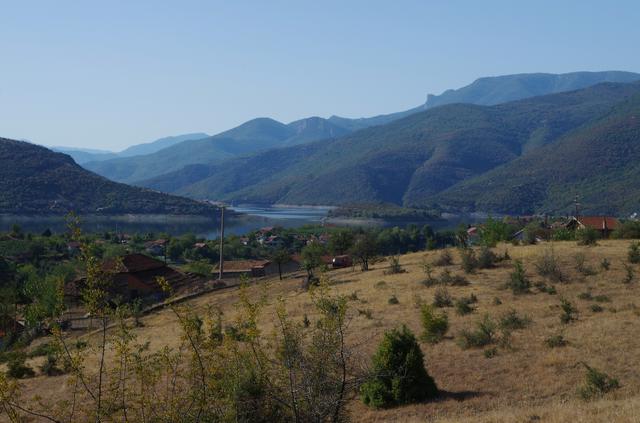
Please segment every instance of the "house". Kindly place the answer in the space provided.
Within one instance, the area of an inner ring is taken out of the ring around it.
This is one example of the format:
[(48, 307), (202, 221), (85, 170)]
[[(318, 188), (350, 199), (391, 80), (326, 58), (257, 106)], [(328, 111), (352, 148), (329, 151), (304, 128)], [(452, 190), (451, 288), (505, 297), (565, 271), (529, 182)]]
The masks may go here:
[(599, 232), (602, 238), (608, 238), (611, 232), (619, 227), (619, 222), (616, 218), (608, 216), (580, 216), (576, 217), (572, 217), (566, 222), (565, 227), (571, 230), (590, 228)]
[[(101, 265), (104, 272), (111, 275), (111, 280), (107, 289), (112, 299), (118, 298), (126, 302), (138, 299), (158, 300), (163, 298), (166, 294), (159, 285), (158, 278), (164, 278), (172, 289), (176, 290), (194, 282), (193, 278), (178, 271), (168, 266), (162, 261), (139, 253), (125, 255), (118, 260), (108, 260)], [(65, 303), (70, 307), (80, 306), (82, 288), (86, 281), (86, 276), (65, 285)]]
[(165, 256), (165, 248), (167, 241), (164, 239), (157, 239), (159, 240), (149, 241), (144, 244), (145, 250), (148, 254), (155, 256)]
[[(227, 260), (229, 261), (224, 261), (223, 278), (239, 278), (243, 276), (250, 277), (258, 277), (267, 276), (267, 274), (274, 274), (273, 269), (273, 264), (268, 260)], [(214, 269), (214, 273), (219, 273), (219, 265)], [(275, 266), (275, 273), (277, 273), (277, 266)]]

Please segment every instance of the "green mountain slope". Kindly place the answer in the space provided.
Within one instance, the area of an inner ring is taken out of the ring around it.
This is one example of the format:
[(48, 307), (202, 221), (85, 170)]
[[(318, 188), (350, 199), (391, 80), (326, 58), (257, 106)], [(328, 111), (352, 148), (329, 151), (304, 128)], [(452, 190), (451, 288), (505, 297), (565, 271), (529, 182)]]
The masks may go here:
[(174, 171), (188, 165), (217, 163), (241, 155), (283, 146), (298, 144), (344, 134), (346, 130), (320, 118), (310, 118), (294, 122), (288, 125), (268, 118), (256, 118), (235, 128), (207, 138), (185, 141), (148, 155), (120, 158), (105, 161), (86, 163), (84, 167), (113, 180), (131, 183)]
[(203, 164), (212, 165), (228, 159), (273, 148), (288, 146), (343, 136), (351, 132), (375, 126), (384, 125), (442, 104), (461, 103), (488, 105), (545, 94), (582, 88), (606, 81), (623, 82), (640, 79), (640, 74), (625, 72), (611, 71), (607, 72), (579, 72), (559, 75), (549, 74), (522, 74), (480, 79), (461, 89), (447, 91), (439, 96), (429, 96), (427, 103), (405, 111), (366, 118), (351, 119), (335, 116), (326, 119), (315, 117), (298, 120), (287, 125), (268, 118), (253, 119), (233, 129), (208, 138), (185, 141), (163, 150), (133, 158), (123, 158), (82, 164), (88, 169), (116, 181), (135, 183), (173, 172), (186, 166)]
[(85, 170), (75, 163), (70, 156), (52, 151), (30, 143), (0, 138), (0, 213), (13, 214), (65, 214), (71, 211), (81, 214), (122, 214), (126, 213), (145, 214), (213, 214), (216, 210), (212, 206), (192, 200), (113, 182)]
[(610, 114), (567, 135), (554, 144), (533, 151), (507, 164), (478, 177), (461, 183), (436, 196), (431, 200), (446, 208), (527, 214), (536, 212), (559, 213), (570, 213), (573, 208), (573, 200), (576, 195), (580, 198), (585, 213), (598, 214), (625, 214), (640, 211), (640, 119), (640, 94), (614, 108)]
[(197, 198), (223, 199), (240, 202), (311, 204), (340, 204), (358, 202), (388, 202), (413, 206), (427, 205), (431, 197), (462, 181), (482, 174), (545, 145), (553, 143), (566, 134), (608, 113), (614, 105), (640, 92), (640, 84), (602, 84), (582, 90), (538, 97), (496, 106), (479, 106), (464, 104), (447, 105), (412, 115), (386, 125), (368, 128), (340, 138), (263, 152), (213, 165), (190, 167), (146, 181), (143, 185), (164, 191), (169, 191)]

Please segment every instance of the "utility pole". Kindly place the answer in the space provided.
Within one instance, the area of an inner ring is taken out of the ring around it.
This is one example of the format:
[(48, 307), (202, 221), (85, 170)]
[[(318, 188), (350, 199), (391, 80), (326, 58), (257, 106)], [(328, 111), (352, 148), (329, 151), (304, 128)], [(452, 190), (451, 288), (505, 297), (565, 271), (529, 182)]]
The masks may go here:
[(224, 259), (223, 255), (224, 245), (224, 215), (225, 205), (220, 205), (221, 215), (220, 239), (219, 254), (220, 252), (219, 261), (219, 275), (218, 280), (222, 280), (224, 271)]
[(578, 218), (579, 216), (579, 208), (580, 204), (578, 201), (578, 197), (577, 193), (574, 200), (575, 212), (575, 218)]

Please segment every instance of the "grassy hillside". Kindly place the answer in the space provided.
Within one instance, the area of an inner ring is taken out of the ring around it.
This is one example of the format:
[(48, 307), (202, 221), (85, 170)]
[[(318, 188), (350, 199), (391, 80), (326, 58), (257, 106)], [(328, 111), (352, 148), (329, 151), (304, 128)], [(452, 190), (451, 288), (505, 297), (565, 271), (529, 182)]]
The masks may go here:
[(571, 133), (552, 145), (536, 150), (479, 177), (464, 182), (436, 196), (433, 201), (445, 207), (461, 209), (527, 214), (535, 212), (545, 212), (553, 214), (569, 213), (573, 208), (573, 198), (578, 195), (586, 213), (626, 214), (640, 210), (640, 187), (632, 181), (640, 181), (640, 94), (612, 109), (608, 115)]
[[(501, 261), (496, 268), (480, 270), (473, 274), (462, 273), (459, 251), (451, 249), (452, 265), (434, 267), (432, 277), (438, 279), (447, 272), (464, 277), (470, 284), (463, 286), (445, 286), (453, 300), (475, 296), (477, 300), (468, 314), (460, 315), (455, 306), (438, 309), (448, 314), (450, 327), (444, 339), (436, 344), (420, 343), (426, 367), (442, 392), (439, 400), (376, 411), (366, 407), (354, 396), (349, 403), (350, 417), (353, 422), (525, 422), (530, 421), (595, 423), (604, 421), (635, 422), (640, 411), (640, 375), (635, 365), (640, 345), (640, 328), (637, 324), (640, 299), (637, 279), (630, 284), (623, 283), (629, 241), (601, 241), (597, 247), (579, 247), (573, 242), (554, 243), (553, 250), (565, 279), (559, 283), (539, 275), (535, 266), (545, 254), (549, 254), (551, 245), (520, 246), (500, 245), (494, 251), (501, 256), (507, 249), (512, 259), (521, 259), (533, 287), (528, 294), (515, 295), (505, 287), (513, 268), (512, 260)], [(385, 331), (406, 324), (417, 336), (422, 333), (420, 310), (421, 304), (431, 304), (442, 285), (424, 286), (423, 263), (437, 261), (441, 251), (401, 255), (400, 262), (406, 273), (388, 274), (389, 261), (378, 262), (368, 273), (346, 269), (328, 272), (332, 291), (348, 298), (349, 327), (346, 338), (361, 366), (367, 366)], [(259, 319), (260, 332), (269, 334), (278, 323), (275, 312), (281, 296), (291, 322), (302, 322), (306, 315), (312, 325), (318, 317), (313, 311), (313, 295), (300, 289), (299, 276), (280, 282), (275, 279), (249, 287), (246, 294), (252, 301), (266, 293), (267, 304)], [(142, 318), (143, 326), (130, 329), (141, 344), (148, 342), (152, 352), (167, 346), (177, 348), (183, 343), (178, 318), (167, 308)], [(229, 289), (190, 300), (185, 304), (190, 313), (204, 314), (211, 309), (222, 311), (223, 324), (232, 324), (238, 312), (239, 290)], [(600, 398), (583, 401), (577, 391), (586, 383), (583, 362), (619, 380), (620, 388)], [(66, 376), (39, 376), (23, 381), (25, 399), (38, 394), (49, 399), (60, 399), (70, 394), (73, 384), (65, 384)], [(496, 323), (496, 340), (483, 348), (461, 348), (463, 330), (474, 330), (486, 314)], [(576, 308), (575, 320), (562, 324), (561, 298), (568, 301)], [(80, 337), (92, 347), (100, 342), (99, 332)], [(583, 255), (588, 269), (577, 270), (575, 256)], [(524, 322), (519, 329), (508, 316), (512, 310)], [(598, 265), (605, 257), (611, 264), (609, 271)], [(98, 352), (86, 365), (98, 367)], [(35, 359), (30, 362), (35, 367), (42, 359)], [(634, 265), (636, 276), (640, 268)]]
[(145, 181), (144, 186), (198, 198), (220, 198), (236, 201), (299, 204), (331, 204), (385, 202), (415, 206), (427, 205), (432, 196), (460, 182), (482, 174), (547, 144), (551, 144), (572, 131), (607, 114), (613, 106), (640, 91), (640, 84), (603, 84), (582, 90), (533, 98), (491, 107), (460, 104), (443, 106), (409, 116), (386, 125), (365, 129), (340, 138), (264, 152), (214, 165), (189, 168)]
[(79, 166), (67, 155), (53, 152), (43, 147), (23, 142), (0, 138), (0, 213), (19, 214), (64, 214), (70, 211), (85, 214), (117, 214), (128, 213), (151, 214), (209, 214), (215, 212), (213, 207), (199, 202), (113, 182), (87, 171)]

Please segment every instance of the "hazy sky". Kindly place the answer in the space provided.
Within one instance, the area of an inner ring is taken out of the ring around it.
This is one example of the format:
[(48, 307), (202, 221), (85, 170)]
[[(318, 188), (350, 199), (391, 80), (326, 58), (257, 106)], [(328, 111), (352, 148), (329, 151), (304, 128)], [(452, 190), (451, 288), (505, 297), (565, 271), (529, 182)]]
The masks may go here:
[(311, 115), (358, 117), (403, 110), (423, 103), (427, 94), (467, 85), (478, 77), (523, 72), (568, 72), (578, 70), (619, 70), (640, 71), (640, 2), (636, 1), (404, 1), (303, 1), (157, 1), (63, 1), (0, 0), (0, 135), (46, 144), (117, 150), (168, 135), (200, 131), (214, 134), (255, 117), (267, 116), (286, 122)]

